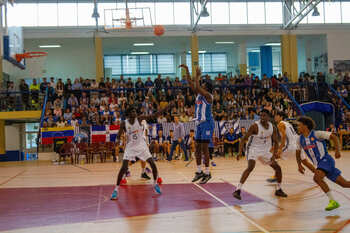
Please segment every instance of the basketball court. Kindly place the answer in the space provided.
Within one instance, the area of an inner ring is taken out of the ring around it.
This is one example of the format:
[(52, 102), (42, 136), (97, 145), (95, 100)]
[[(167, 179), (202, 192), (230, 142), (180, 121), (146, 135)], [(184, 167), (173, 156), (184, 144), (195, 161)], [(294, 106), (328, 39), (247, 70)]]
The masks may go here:
[[(242, 201), (232, 198), (232, 192), (246, 164), (245, 160), (239, 161), (221, 158), (216, 160), (217, 166), (212, 168), (213, 179), (207, 185), (200, 185), (190, 182), (195, 168), (194, 161), (187, 168), (183, 161), (157, 163), (164, 182), (162, 186), (163, 194), (159, 196), (154, 193), (150, 181), (144, 181), (139, 178), (140, 168), (138, 164), (131, 167), (131, 175), (127, 185), (121, 187), (119, 200), (113, 201), (109, 200), (120, 164), (114, 163), (70, 165), (53, 165), (48, 162), (39, 161), (27, 162), (1, 163), (0, 178), (0, 231), (6, 232), (149, 232), (254, 232), (350, 232), (350, 190), (343, 189), (328, 182), (341, 206), (338, 210), (329, 212), (323, 211), (328, 199), (313, 182), (311, 172), (299, 175), (294, 158), (281, 162), (284, 177), (283, 184), (284, 189), (289, 196), (285, 200), (274, 197), (275, 187), (264, 180), (272, 175), (272, 169), (259, 164), (243, 188)], [(337, 165), (343, 172), (345, 177), (349, 178), (350, 174), (346, 168), (350, 165), (349, 152), (343, 152), (341, 159), (337, 161)]]

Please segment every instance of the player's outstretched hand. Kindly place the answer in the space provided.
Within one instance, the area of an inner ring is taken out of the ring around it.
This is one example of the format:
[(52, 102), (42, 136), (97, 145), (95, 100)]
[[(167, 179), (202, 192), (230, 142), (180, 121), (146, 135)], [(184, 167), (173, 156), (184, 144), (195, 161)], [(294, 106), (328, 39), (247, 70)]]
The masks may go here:
[(340, 151), (336, 150), (335, 154), (335, 158), (338, 159), (341, 157)]
[(185, 69), (187, 75), (189, 75), (189, 70), (187, 65), (183, 64), (179, 65), (179, 68), (181, 68)]
[(305, 172), (305, 168), (301, 165), (298, 166), (298, 171), (302, 174), (306, 173)]

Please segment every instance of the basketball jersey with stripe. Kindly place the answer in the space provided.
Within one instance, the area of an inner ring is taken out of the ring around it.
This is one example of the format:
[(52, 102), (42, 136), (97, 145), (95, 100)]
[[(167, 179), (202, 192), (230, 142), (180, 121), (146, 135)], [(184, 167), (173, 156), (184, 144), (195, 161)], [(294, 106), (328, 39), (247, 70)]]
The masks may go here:
[(128, 120), (125, 121), (126, 133), (127, 141), (126, 146), (129, 147), (141, 146), (142, 145), (147, 146), (146, 143), (144, 136), (144, 128), (139, 122), (137, 118), (136, 117), (133, 125), (130, 124)]
[(285, 145), (282, 151), (289, 150), (296, 150), (296, 145), (298, 136), (293, 127), (290, 123), (285, 121), (282, 121), (278, 124), (282, 124), (281, 123), (285, 125), (286, 140)]
[(327, 155), (328, 153), (324, 140), (322, 140), (316, 137), (315, 132), (316, 131), (311, 131), (311, 132), (308, 137), (301, 135), (300, 136), (299, 142), (301, 147), (302, 148), (313, 163), (315, 165), (316, 165), (321, 161), (323, 157)]
[[(205, 98), (205, 97), (199, 94), (198, 94), (196, 98), (195, 105), (195, 119), (197, 122), (212, 121), (213, 121), (212, 111), (211, 110), (212, 104), (208, 103), (208, 102)], [(213, 98), (212, 95), (211, 97)]]
[(272, 146), (272, 142), (273, 126), (270, 121), (269, 123), (268, 121), (268, 129), (267, 129), (261, 125), (260, 119), (259, 121), (256, 121), (255, 124), (257, 124), (258, 128), (258, 134), (250, 136), (248, 140), (247, 146), (247, 150), (262, 151), (268, 151), (270, 150)]

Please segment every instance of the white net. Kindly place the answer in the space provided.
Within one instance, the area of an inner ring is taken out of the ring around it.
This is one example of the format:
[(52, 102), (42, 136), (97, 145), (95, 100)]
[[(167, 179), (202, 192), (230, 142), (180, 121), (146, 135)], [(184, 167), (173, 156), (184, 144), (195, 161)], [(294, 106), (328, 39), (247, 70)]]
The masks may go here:
[(33, 78), (41, 77), (46, 75), (46, 66), (47, 56), (43, 56), (41, 57), (27, 58), (25, 62), (26, 64), (26, 74)]
[(140, 8), (129, 8), (105, 9), (104, 12), (105, 19), (104, 17), (105, 25), (105, 30), (111, 30), (126, 29), (127, 27), (127, 22), (131, 22), (131, 28), (145, 28), (152, 27), (153, 25), (152, 20), (151, 11), (149, 7), (142, 7)]

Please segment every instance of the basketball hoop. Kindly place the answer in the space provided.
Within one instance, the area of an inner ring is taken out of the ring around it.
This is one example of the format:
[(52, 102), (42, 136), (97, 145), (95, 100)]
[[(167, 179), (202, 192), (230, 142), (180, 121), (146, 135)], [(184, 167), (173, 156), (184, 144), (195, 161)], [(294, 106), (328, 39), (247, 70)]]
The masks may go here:
[(28, 52), (21, 54), (16, 54), (15, 57), (17, 62), (20, 63), (23, 59), (28, 58), (33, 58), (47, 56), (48, 53), (46, 52), (42, 52), (36, 51), (38, 52)]
[(25, 66), (26, 72), (29, 77), (35, 78), (44, 76), (46, 72), (46, 61), (48, 53), (46, 52), (42, 52), (36, 51), (38, 52), (28, 52), (20, 54), (16, 54), (14, 57), (18, 63), (23, 63), (23, 59), (30, 58), (25, 61)]

